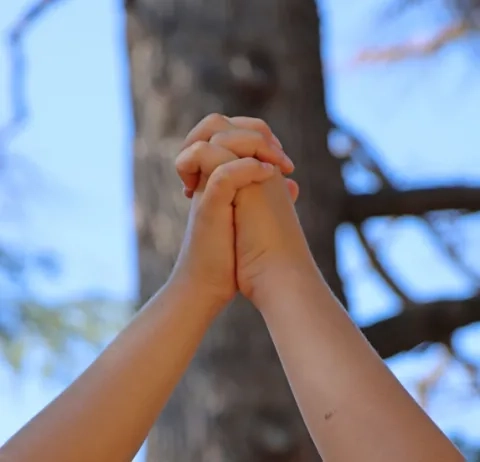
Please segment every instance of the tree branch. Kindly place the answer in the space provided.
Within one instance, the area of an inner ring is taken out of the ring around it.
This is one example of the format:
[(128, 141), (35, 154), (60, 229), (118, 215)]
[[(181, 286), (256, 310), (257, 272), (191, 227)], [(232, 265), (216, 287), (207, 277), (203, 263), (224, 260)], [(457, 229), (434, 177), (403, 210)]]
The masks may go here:
[(422, 188), (402, 191), (392, 189), (383, 189), (375, 193), (369, 194), (347, 195), (344, 220), (358, 225), (370, 217), (399, 216), (407, 215), (418, 216), (434, 211), (449, 210), (456, 210), (468, 212), (480, 212), (480, 187), (468, 187), (459, 186), (455, 187)]
[(470, 33), (477, 31), (469, 20), (462, 20), (452, 23), (441, 29), (437, 33), (430, 37), (426, 38), (414, 38), (407, 42), (378, 49), (369, 49), (361, 51), (352, 63), (354, 67), (364, 64), (379, 63), (392, 63), (406, 60), (406, 59), (422, 57), (433, 55), (452, 43), (464, 38)]
[[(371, 144), (358, 133), (357, 133), (350, 128), (331, 121), (332, 127), (347, 136), (352, 144), (350, 148), (349, 157), (351, 161), (356, 161), (366, 169), (375, 175), (379, 180), (383, 189), (396, 189), (394, 183), (385, 172), (377, 159), (380, 157)], [(418, 217), (423, 221), (433, 237), (437, 242), (441, 250), (451, 259), (452, 263), (480, 289), (480, 276), (463, 259), (454, 245), (447, 241), (443, 235), (437, 228), (430, 214)]]
[(457, 329), (480, 321), (480, 297), (474, 297), (463, 300), (442, 300), (423, 304), (406, 309), (396, 316), (378, 322), (361, 330), (382, 358), (386, 359), (399, 353), (408, 351), (423, 343), (448, 343), (451, 334)]
[(360, 224), (355, 224), (354, 227), (360, 242), (373, 268), (381, 277), (389, 287), (400, 299), (405, 306), (410, 306), (412, 302), (404, 290), (403, 291), (396, 282), (389, 274), (387, 270), (379, 258), (375, 250), (368, 240)]
[(17, 133), (22, 129), (24, 124), (28, 117), (28, 106), (26, 101), (25, 88), (26, 73), (27, 67), (23, 46), (23, 40), (30, 27), (41, 18), (48, 8), (62, 0), (37, 0), (28, 7), (13, 26), (7, 36), (7, 41), (10, 57), (10, 90), (12, 113), (10, 119), (4, 126), (0, 128), (0, 146), (6, 146)]

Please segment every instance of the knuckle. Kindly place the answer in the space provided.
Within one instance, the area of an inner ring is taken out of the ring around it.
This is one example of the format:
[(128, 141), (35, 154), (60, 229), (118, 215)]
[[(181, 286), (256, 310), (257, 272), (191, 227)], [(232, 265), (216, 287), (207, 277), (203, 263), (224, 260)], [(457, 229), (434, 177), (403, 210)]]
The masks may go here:
[(265, 141), (264, 134), (261, 132), (257, 130), (251, 130), (250, 132), (250, 136), (256, 140), (256, 142), (257, 142), (261, 143)]
[(227, 133), (223, 132), (216, 132), (210, 139), (210, 143), (215, 144), (222, 144), (222, 141), (228, 136)]
[(245, 148), (251, 151), (250, 155), (255, 155), (255, 153), (258, 149), (262, 149), (266, 144), (266, 142), (264, 134), (256, 130), (249, 129), (251, 130), (243, 130), (241, 133), (241, 139), (243, 140)]
[(215, 184), (218, 188), (222, 188), (227, 185), (231, 183), (232, 179), (232, 175), (230, 169), (225, 165), (219, 167), (214, 171), (212, 175), (212, 179)]
[(257, 129), (267, 132), (271, 132), (271, 128), (270, 127), (263, 119), (257, 118), (253, 118), (253, 121)]
[(194, 142), (190, 148), (190, 152), (193, 157), (198, 157), (205, 153), (208, 149), (209, 149), (210, 145), (208, 142), (201, 140)]
[(225, 116), (218, 113), (211, 113), (204, 118), (204, 123), (205, 123), (209, 125), (215, 125), (226, 122), (226, 118)]
[(256, 144), (257, 150), (262, 150), (264, 151), (269, 149), (270, 147), (270, 145), (263, 133), (258, 132), (254, 132), (257, 134), (255, 142)]

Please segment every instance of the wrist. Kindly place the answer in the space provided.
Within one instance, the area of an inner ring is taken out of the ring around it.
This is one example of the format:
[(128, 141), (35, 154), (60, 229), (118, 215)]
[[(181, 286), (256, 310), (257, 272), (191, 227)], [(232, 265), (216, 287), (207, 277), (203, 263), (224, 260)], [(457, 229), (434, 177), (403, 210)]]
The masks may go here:
[(266, 272), (259, 284), (256, 285), (251, 297), (252, 302), (263, 315), (267, 312), (274, 311), (279, 304), (283, 305), (288, 304), (296, 305), (296, 303), (302, 295), (314, 291), (329, 289), (313, 259), (312, 259), (308, 261), (296, 262), (291, 262), (281, 265), (271, 265), (271, 269)]
[(216, 293), (207, 286), (188, 277), (178, 274), (173, 273), (165, 285), (163, 290), (182, 304), (186, 306), (191, 306), (194, 313), (209, 318), (215, 318), (229, 302), (223, 295)]

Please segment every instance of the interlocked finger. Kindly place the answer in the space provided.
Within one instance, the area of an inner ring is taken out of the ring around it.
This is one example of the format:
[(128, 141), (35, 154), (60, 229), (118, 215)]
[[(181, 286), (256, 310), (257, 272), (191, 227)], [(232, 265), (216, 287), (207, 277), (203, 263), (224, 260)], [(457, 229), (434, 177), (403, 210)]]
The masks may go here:
[(219, 145), (214, 144), (204, 141), (198, 141), (180, 153), (176, 160), (176, 169), (185, 186), (185, 190), (187, 197), (191, 196), (198, 186), (200, 175), (210, 176), (215, 169), (226, 162), (230, 162), (239, 158), (235, 154)]
[(236, 130), (235, 129), (253, 131), (258, 133), (264, 137), (264, 143), (270, 147), (270, 149), (263, 149), (256, 154), (256, 157), (263, 162), (269, 162), (280, 167), (282, 173), (287, 174), (292, 172), (294, 168), (293, 164), (289, 158), (284, 152), (278, 139), (272, 132), (269, 126), (261, 119), (246, 117), (235, 117), (229, 118), (219, 114), (210, 114), (197, 124), (188, 134), (183, 145), (182, 149), (186, 149), (198, 141), (210, 141), (216, 135), (222, 132)]
[(229, 206), (233, 203), (237, 191), (253, 183), (260, 183), (272, 177), (276, 169), (271, 164), (261, 162), (253, 158), (244, 158), (223, 164), (214, 170), (207, 182), (203, 198), (202, 200), (209, 206), (205, 208), (209, 210), (214, 210), (222, 206)]

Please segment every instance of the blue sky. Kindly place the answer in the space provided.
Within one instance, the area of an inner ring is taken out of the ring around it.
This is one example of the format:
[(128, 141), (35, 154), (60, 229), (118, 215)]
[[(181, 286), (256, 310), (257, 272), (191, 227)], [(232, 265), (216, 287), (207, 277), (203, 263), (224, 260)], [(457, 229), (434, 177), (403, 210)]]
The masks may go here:
[[(58, 253), (62, 267), (62, 276), (53, 282), (36, 278), (33, 288), (48, 299), (76, 298), (87, 292), (101, 291), (117, 297), (132, 297), (136, 291), (134, 235), (131, 219), (132, 190), (130, 164), (132, 132), (126, 57), (123, 39), (123, 17), (118, 1), (64, 0), (30, 30), (25, 43), (29, 69), (27, 91), (31, 112), (27, 127), (11, 144), (7, 165), (19, 182), (16, 189), (0, 187), (0, 205), (16, 203), (13, 216), (2, 216), (1, 237), (26, 248), (46, 247)], [(452, 45), (435, 56), (396, 64), (381, 64), (349, 69), (347, 65), (359, 50), (367, 46), (389, 43), (432, 32), (448, 19), (440, 10), (434, 15), (421, 8), (383, 23), (377, 15), (382, 0), (369, 0), (353, 3), (348, 0), (328, 0), (322, 5), (328, 22), (324, 30), (328, 99), (332, 114), (365, 134), (381, 155), (380, 159), (401, 187), (430, 184), (480, 183), (480, 134), (475, 123), (480, 105), (480, 70), (473, 46), (467, 41)], [(411, 219), (402, 219), (393, 224), (382, 220), (371, 220), (366, 230), (379, 244), (380, 254), (412, 297), (421, 300), (469, 295), (474, 287), (443, 258), (420, 223)], [(344, 227), (339, 234), (340, 264), (355, 318), (362, 325), (394, 313), (399, 304), (371, 271), (350, 229)], [(14, 378), (5, 366), (0, 371), (0, 444), (67, 385), (43, 381), (33, 373)], [(473, 428), (472, 422), (480, 419), (480, 399), (470, 395), (465, 374), (454, 364), (434, 392), (429, 411), (445, 430), (462, 434), (480, 442), (480, 430)], [(403, 354), (389, 363), (409, 390), (415, 393), (414, 383), (440, 362), (441, 350), (435, 347), (423, 354)], [(479, 216), (465, 219), (454, 229), (466, 260), (480, 272)], [(10, 111), (7, 50), (0, 47), (0, 122), (7, 120)], [(457, 335), (456, 341), (471, 358), (480, 358), (478, 328), (470, 327)], [(0, 5), (0, 30), (4, 33), (30, 1), (21, 0)], [(352, 174), (348, 181), (360, 188), (366, 184), (363, 177)], [(92, 359), (91, 354), (83, 355), (77, 369), (82, 370)]]

